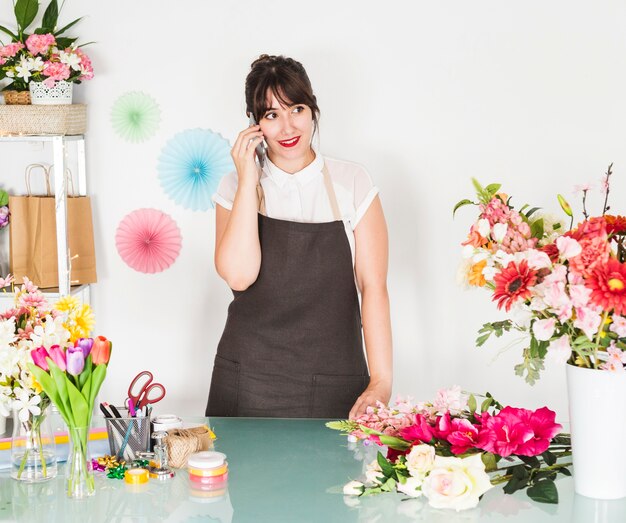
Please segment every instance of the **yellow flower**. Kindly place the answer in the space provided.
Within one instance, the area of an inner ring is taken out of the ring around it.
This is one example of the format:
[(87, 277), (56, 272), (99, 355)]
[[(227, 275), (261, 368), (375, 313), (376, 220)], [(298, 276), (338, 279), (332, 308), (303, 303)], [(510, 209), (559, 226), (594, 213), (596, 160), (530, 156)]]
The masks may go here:
[(73, 342), (82, 337), (88, 337), (93, 329), (95, 321), (94, 319), (94, 315), (89, 305), (83, 304), (70, 313), (66, 327), (70, 333), (70, 341)]
[(40, 394), (43, 390), (41, 386), (37, 380), (35, 379), (34, 375), (31, 374), (29, 387), (33, 390), (34, 390), (36, 394)]
[(69, 295), (70, 296), (65, 296), (58, 300), (55, 305), (55, 309), (61, 312), (69, 312), (79, 307), (79, 301), (77, 297)]
[(468, 273), (468, 281), (469, 285), (482, 287), (487, 283), (482, 272), (486, 265), (486, 260), (482, 260), (471, 267)]

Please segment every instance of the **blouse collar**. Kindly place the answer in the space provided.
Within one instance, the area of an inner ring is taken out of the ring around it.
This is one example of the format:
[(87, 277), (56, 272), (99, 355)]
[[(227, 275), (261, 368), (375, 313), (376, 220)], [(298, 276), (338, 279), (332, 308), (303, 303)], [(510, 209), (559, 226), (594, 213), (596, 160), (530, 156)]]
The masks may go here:
[(286, 182), (293, 179), (301, 185), (305, 185), (321, 174), (324, 163), (322, 156), (316, 151), (314, 151), (315, 157), (311, 163), (298, 172), (291, 174), (284, 171), (271, 162), (271, 160), (266, 156), (263, 170), (266, 175), (276, 183), (279, 187), (283, 187)]

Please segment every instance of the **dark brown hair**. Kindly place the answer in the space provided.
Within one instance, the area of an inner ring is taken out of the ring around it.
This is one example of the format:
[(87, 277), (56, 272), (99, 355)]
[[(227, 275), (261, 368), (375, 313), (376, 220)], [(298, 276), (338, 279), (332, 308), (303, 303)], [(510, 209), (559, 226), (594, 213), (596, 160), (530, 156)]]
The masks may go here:
[(314, 128), (316, 130), (320, 113), (316, 98), (313, 92), (309, 78), (302, 64), (294, 59), (283, 56), (271, 56), (263, 54), (251, 64), (251, 70), (246, 78), (245, 87), (246, 109), (248, 114), (252, 113), (257, 123), (263, 117), (269, 108), (267, 97), (268, 92), (272, 92), (281, 104), (286, 106), (298, 104), (306, 105), (311, 109)]

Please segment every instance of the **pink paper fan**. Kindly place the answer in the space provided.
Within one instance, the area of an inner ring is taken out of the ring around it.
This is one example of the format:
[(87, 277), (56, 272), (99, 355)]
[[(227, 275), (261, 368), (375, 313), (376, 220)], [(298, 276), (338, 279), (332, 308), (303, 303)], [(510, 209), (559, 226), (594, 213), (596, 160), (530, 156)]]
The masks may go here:
[(164, 212), (154, 209), (139, 209), (128, 214), (120, 223), (116, 232), (116, 247), (121, 257), (131, 268), (144, 273), (154, 273), (163, 271), (173, 264), (179, 254), (181, 247), (181, 236), (180, 231), (174, 220)]

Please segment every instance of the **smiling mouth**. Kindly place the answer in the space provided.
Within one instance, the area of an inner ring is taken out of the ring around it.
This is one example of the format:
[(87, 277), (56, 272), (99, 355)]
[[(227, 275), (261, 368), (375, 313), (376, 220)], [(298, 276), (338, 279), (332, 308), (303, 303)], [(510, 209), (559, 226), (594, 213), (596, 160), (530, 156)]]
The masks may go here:
[(279, 144), (284, 147), (292, 147), (296, 145), (299, 142), (300, 136), (298, 136), (291, 139), (282, 141), (278, 141)]

